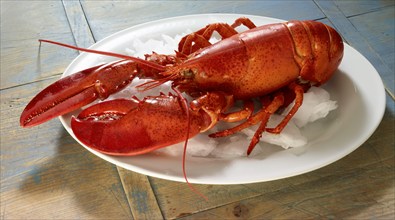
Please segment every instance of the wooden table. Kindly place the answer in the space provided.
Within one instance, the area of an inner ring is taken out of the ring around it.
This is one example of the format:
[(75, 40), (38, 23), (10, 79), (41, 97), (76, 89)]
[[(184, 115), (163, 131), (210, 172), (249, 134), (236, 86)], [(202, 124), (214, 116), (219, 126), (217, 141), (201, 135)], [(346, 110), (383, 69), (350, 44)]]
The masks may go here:
[[(129, 2), (95, 1), (9, 1), (1, 0), (1, 205), (0, 214), (2, 219), (149, 219), (197, 218), (210, 219), (221, 217), (233, 219), (244, 218), (267, 219), (314, 219), (318, 218), (339, 219), (394, 219), (394, 129), (394, 1), (284, 1), (133, 1)], [(87, 47), (109, 35), (137, 24), (164, 18), (197, 13), (232, 13), (257, 15), (285, 19), (314, 19), (332, 24), (342, 35), (345, 41), (366, 56), (379, 72), (386, 86), (387, 102), (384, 118), (376, 131), (365, 143), (352, 153), (339, 161), (309, 173), (281, 180), (253, 184), (224, 186), (212, 185), (194, 185), (203, 193), (210, 196), (209, 202), (202, 201), (185, 184), (146, 176), (117, 167), (91, 154), (72, 139), (57, 119), (34, 128), (26, 129), (19, 128), (19, 116), (24, 107), (32, 97), (50, 83), (58, 79), (70, 62), (77, 56), (78, 52), (62, 48), (46, 46), (40, 48), (37, 39), (42, 38), (55, 40), (83, 47)]]

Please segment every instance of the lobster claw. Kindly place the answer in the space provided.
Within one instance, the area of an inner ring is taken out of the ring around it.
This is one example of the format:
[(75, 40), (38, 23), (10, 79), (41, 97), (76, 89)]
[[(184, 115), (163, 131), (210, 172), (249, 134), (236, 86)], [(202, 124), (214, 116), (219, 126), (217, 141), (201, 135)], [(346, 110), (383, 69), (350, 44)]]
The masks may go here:
[(45, 122), (55, 117), (68, 113), (92, 102), (98, 98), (103, 99), (107, 98), (110, 94), (114, 93), (125, 87), (138, 73), (138, 69), (135, 62), (130, 60), (121, 60), (115, 62), (86, 69), (63, 78), (50, 85), (38, 94), (31, 100), (22, 113), (20, 119), (20, 125), (23, 127), (31, 127)]
[(189, 123), (189, 137), (193, 137), (210, 124), (210, 118), (206, 115), (200, 115), (190, 111), (190, 123), (178, 97), (172, 95), (167, 96), (163, 95), (152, 97), (147, 97), (140, 101), (136, 97), (130, 100), (122, 99), (108, 101), (97, 104), (82, 111), (77, 118), (72, 118), (71, 125), (72, 129), (78, 140), (89, 147), (106, 154), (123, 156), (143, 154), (159, 148), (164, 147), (184, 141), (187, 137), (188, 125)]

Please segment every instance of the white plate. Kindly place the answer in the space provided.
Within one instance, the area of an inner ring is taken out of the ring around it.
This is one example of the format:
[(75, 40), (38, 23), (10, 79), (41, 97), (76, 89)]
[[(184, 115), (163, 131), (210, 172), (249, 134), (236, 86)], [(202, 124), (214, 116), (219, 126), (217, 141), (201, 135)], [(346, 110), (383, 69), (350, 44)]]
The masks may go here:
[[(337, 100), (339, 107), (334, 113), (331, 120), (324, 120), (325, 124), (321, 125), (320, 135), (313, 138), (306, 147), (296, 149), (282, 150), (278, 149), (253, 157), (245, 157), (229, 159), (187, 157), (187, 173), (190, 183), (213, 184), (241, 184), (268, 181), (294, 176), (317, 169), (334, 162), (350, 153), (361, 145), (368, 139), (378, 126), (384, 113), (385, 105), (385, 94), (383, 85), (378, 73), (367, 59), (349, 45), (345, 45), (345, 51), (344, 58), (336, 74), (325, 86), (333, 100)], [(114, 34), (102, 40), (91, 47), (93, 49), (124, 53), (126, 47), (135, 38), (145, 41), (151, 38), (158, 39), (161, 34), (172, 36), (184, 32), (188, 29), (196, 30), (210, 23), (219, 22), (233, 23), (236, 18), (244, 16), (248, 17), (258, 25), (279, 22), (283, 20), (257, 16), (230, 14), (202, 14), (160, 20), (135, 26)], [(172, 156), (152, 154), (130, 157), (118, 157), (105, 155), (95, 151), (83, 145), (86, 149), (103, 159), (116, 165), (132, 171), (155, 177), (171, 180), (184, 182), (182, 171), (182, 161), (180, 156)], [(79, 70), (95, 65), (98, 61), (97, 55), (82, 53), (70, 65), (63, 75), (68, 75)], [(60, 116), (61, 122), (69, 133), (76, 139), (70, 127), (70, 115)], [(246, 148), (249, 143), (246, 139)]]

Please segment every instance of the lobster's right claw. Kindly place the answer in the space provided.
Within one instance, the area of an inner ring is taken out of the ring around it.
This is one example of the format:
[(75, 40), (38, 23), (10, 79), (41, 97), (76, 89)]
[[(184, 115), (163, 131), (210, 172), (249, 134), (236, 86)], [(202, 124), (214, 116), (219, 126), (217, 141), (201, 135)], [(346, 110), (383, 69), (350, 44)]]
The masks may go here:
[[(128, 100), (123, 99), (104, 102), (92, 106), (81, 112), (77, 118), (72, 118), (71, 125), (74, 133), (79, 141), (91, 148), (106, 154), (123, 156), (143, 154), (162, 147), (185, 141), (187, 133), (188, 119), (179, 99), (175, 96), (168, 96), (163, 95), (155, 97), (149, 97), (145, 98), (141, 101), (136, 99)], [(211, 122), (207, 115), (201, 115), (190, 113), (189, 137), (195, 136)]]
[(20, 119), (20, 125), (23, 127), (31, 127), (45, 122), (53, 118), (67, 113), (82, 107), (92, 102), (98, 98), (103, 99), (107, 98), (110, 94), (114, 93), (125, 87), (138, 73), (138, 69), (135, 62), (130, 60), (121, 60), (109, 64), (96, 66), (88, 69), (83, 70), (63, 78), (50, 85), (38, 94), (31, 100), (22, 113)]

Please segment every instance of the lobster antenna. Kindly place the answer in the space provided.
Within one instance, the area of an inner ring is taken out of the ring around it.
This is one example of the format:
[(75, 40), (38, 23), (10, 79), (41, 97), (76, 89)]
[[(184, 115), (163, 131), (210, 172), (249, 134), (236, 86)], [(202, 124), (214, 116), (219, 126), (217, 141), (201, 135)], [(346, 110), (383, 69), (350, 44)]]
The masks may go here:
[(183, 154), (182, 161), (182, 165), (183, 175), (186, 182), (191, 190), (201, 197), (207, 201), (208, 201), (208, 198), (194, 187), (188, 180), (186, 173), (186, 166), (185, 168), (186, 160), (186, 154), (187, 146), (189, 138), (190, 128), (190, 115), (186, 98), (182, 96), (181, 92), (175, 87), (172, 87), (172, 88), (176, 93), (180, 99), (181, 99), (184, 110), (186, 111), (188, 125), (187, 123), (187, 131), (186, 138), (184, 144)]
[(142, 91), (146, 91), (156, 87), (160, 86), (165, 83), (174, 79), (177, 77), (177, 74), (172, 74), (164, 78), (153, 80), (151, 80), (149, 81), (136, 86), (136, 88), (141, 90)]
[(136, 62), (140, 63), (152, 68), (156, 69), (160, 71), (165, 71), (166, 69), (165, 67), (155, 63), (150, 62), (146, 60), (139, 58), (125, 55), (111, 52), (102, 51), (84, 48), (74, 46), (62, 43), (49, 40), (41, 39), (39, 39), (40, 45), (42, 41), (43, 42), (57, 45), (85, 52), (98, 54), (108, 56), (115, 57), (128, 60), (132, 60)]

